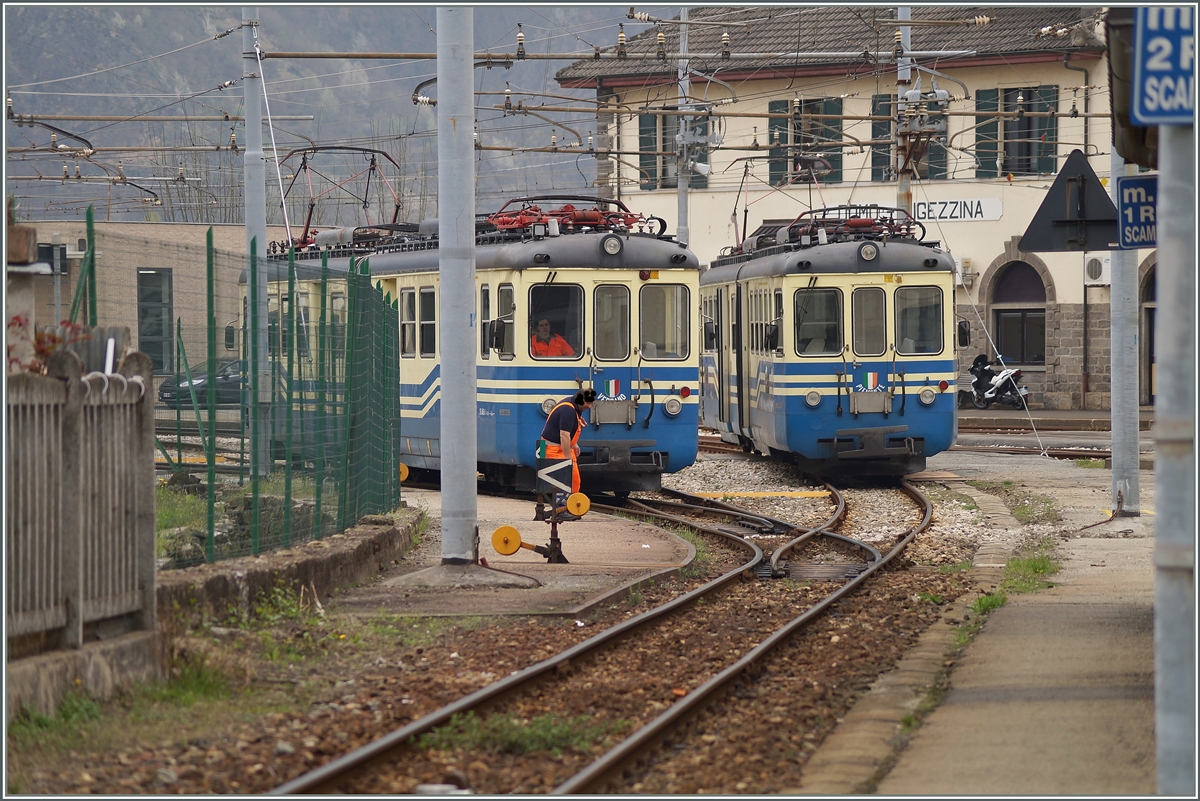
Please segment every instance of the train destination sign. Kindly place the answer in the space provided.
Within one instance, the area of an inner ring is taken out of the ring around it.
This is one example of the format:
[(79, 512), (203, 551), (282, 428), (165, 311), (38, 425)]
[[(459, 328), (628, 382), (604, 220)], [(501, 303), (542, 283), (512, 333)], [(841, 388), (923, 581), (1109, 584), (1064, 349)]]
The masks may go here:
[(1121, 249), (1152, 248), (1156, 246), (1156, 209), (1157, 175), (1140, 175), (1138, 176), (1121, 176), (1116, 179), (1119, 225), (1119, 245)]
[(1191, 7), (1138, 7), (1136, 11), (1135, 31), (1133, 96), (1131, 115), (1135, 122), (1143, 126), (1191, 124), (1194, 118), (1194, 91), (1195, 52), (1194, 27), (1195, 9)]
[(913, 217), (923, 222), (992, 221), (1001, 219), (1003, 212), (1003, 201), (998, 198), (981, 198), (977, 199), (962, 199), (917, 201), (913, 201)]

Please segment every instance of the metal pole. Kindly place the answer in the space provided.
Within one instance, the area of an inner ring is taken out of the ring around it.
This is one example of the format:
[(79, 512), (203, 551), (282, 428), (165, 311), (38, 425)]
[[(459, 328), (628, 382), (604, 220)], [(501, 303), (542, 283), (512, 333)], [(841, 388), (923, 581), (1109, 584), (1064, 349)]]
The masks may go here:
[(62, 260), (60, 257), (60, 244), (62, 240), (62, 234), (54, 233), (51, 238), (52, 244), (52, 261), (54, 277), (53, 285), (55, 314), (54, 323), (57, 327), (62, 321), (61, 308), (61, 277), (63, 266)]
[(477, 443), (476, 408), (477, 382), (474, 349), (477, 340), (474, 310), (475, 277), (475, 195), (473, 64), (473, 10), (470, 6), (437, 8), (437, 82), (439, 97), (437, 111), (439, 176), (438, 189), (440, 296), (441, 392), (440, 409), (442, 536), (442, 565), (477, 562)]
[[(899, 129), (900, 121), (898, 114), (899, 104), (908, 89), (911, 78), (911, 59), (906, 56), (897, 58), (897, 100), (893, 110), (893, 116), (896, 120), (897, 130), (896, 138), (897, 146), (896, 159), (900, 168), (898, 172), (897, 206), (911, 213), (912, 209), (912, 196), (911, 171), (916, 169), (916, 164), (908, 164), (907, 154), (910, 143), (909, 134), (902, 134)], [(897, 20), (901, 22), (901, 46), (904, 52), (908, 52), (911, 40), (911, 28), (902, 23), (911, 19), (910, 7), (897, 7)]]
[[(257, 240), (257, 250), (265, 255), (267, 251), (265, 164), (262, 142), (261, 96), (262, 91), (257, 58), (258, 7), (242, 8), (243, 56), (243, 89), (244, 93), (246, 150), (244, 158), (244, 189), (247, 253), (251, 253), (251, 243)], [(257, 272), (257, 309), (252, 316), (259, 328), (252, 340), (255, 344), (249, 363), (259, 371), (258, 391), (251, 394), (251, 403), (259, 406), (262, 418), (266, 420), (271, 389), (269, 370), (267, 326), (268, 317), (267, 266), (264, 262)], [(269, 436), (259, 429), (251, 444), (257, 453), (257, 475), (264, 475), (270, 472)]]
[(1155, 645), (1156, 753), (1158, 794), (1195, 796), (1195, 597), (1194, 593), (1195, 479), (1194, 446), (1195, 426), (1196, 326), (1195, 287), (1196, 255), (1195, 230), (1195, 142), (1193, 126), (1161, 125), (1159, 131), (1157, 307), (1155, 341), (1158, 362), (1170, 367), (1162, 372), (1156, 391), (1155, 436), (1156, 448)]
[[(1112, 500), (1114, 509), (1121, 509), (1122, 516), (1140, 516), (1139, 475), (1138, 350), (1137, 264), (1134, 252), (1113, 249), (1110, 253), (1111, 274), (1110, 325), (1110, 403), (1112, 447)], [(1117, 178), (1126, 174), (1126, 161), (1113, 147), (1110, 156), (1110, 188), (1114, 206), (1120, 205), (1117, 189)]]
[[(684, 243), (688, 242), (690, 235), (688, 212), (688, 192), (690, 181), (690, 171), (688, 163), (688, 139), (691, 117), (681, 116), (678, 123), (679, 142), (677, 148), (677, 241)], [(689, 64), (687, 58), (681, 57), (678, 63), (678, 86), (681, 110), (689, 104), (690, 91)], [(679, 28), (680, 40), (679, 49), (681, 54), (687, 54), (688, 25), (688, 9), (684, 6), (680, 11), (680, 23)]]

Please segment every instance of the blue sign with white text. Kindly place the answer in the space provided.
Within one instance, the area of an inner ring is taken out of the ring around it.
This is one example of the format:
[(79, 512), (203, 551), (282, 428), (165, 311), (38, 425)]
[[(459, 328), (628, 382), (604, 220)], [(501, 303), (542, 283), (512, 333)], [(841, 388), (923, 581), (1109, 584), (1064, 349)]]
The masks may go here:
[(1156, 209), (1157, 175), (1140, 175), (1138, 176), (1121, 176), (1116, 179), (1116, 186), (1118, 201), (1119, 231), (1118, 240), (1120, 249), (1152, 248), (1156, 246)]
[(1192, 124), (1194, 117), (1194, 83), (1195, 61), (1194, 21), (1196, 9), (1192, 7), (1138, 7), (1136, 11), (1134, 57), (1134, 79), (1131, 115), (1134, 121), (1143, 126)]

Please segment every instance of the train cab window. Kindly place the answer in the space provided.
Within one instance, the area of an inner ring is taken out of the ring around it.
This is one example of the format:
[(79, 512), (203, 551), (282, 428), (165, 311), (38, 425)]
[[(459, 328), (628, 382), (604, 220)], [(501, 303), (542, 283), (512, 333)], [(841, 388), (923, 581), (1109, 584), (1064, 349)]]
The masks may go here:
[(690, 299), (687, 287), (681, 285), (651, 284), (642, 287), (640, 294), (639, 352), (644, 359), (683, 359), (688, 357), (690, 352)]
[(942, 291), (937, 287), (904, 286), (896, 289), (894, 298), (895, 316), (895, 340), (898, 352), (903, 355), (932, 354), (940, 353), (943, 348), (942, 330), (943, 326)]
[(624, 360), (630, 356), (630, 292), (628, 287), (620, 285), (601, 285), (594, 290), (594, 350), (597, 360)]
[(843, 350), (842, 317), (842, 300), (841, 291), (837, 289), (802, 288), (796, 291), (794, 298), (794, 332), (797, 354), (804, 356), (826, 356), (839, 353)]
[(420, 291), (419, 310), (419, 352), (421, 357), (433, 357), (436, 353), (436, 308), (437, 304), (434, 288), (430, 287), (422, 287)]
[(490, 311), (490, 287), (486, 284), (482, 284), (480, 290), (479, 324), (480, 338), (480, 356), (484, 359), (490, 359), (489, 334), (491, 316)]
[(583, 290), (581, 286), (560, 284), (542, 284), (530, 288), (529, 324), (529, 347), (532, 357), (542, 359), (577, 359), (583, 354)]
[(497, 317), (493, 324), (494, 331), (493, 335), (492, 346), (498, 349), (500, 358), (504, 360), (512, 359), (515, 354), (515, 331), (514, 316), (515, 312), (514, 291), (512, 284), (503, 284), (498, 287), (497, 298)]
[(879, 356), (884, 354), (886, 349), (886, 323), (885, 294), (882, 288), (876, 287), (855, 288), (852, 297), (852, 321), (853, 345), (856, 354), (862, 356)]
[(784, 332), (783, 323), (784, 311), (782, 290), (776, 289), (773, 294), (773, 313), (768, 328), (769, 347), (781, 355), (784, 347), (783, 332)]
[(399, 306), (401, 345), (401, 356), (410, 358), (416, 356), (417, 331), (416, 292), (412, 289), (403, 289), (400, 291)]

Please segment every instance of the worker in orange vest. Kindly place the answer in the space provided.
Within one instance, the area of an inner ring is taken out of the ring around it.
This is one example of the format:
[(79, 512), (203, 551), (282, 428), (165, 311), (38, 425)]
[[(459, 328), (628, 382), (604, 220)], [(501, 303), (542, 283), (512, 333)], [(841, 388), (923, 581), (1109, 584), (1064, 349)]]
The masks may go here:
[[(551, 410), (539, 441), (538, 453), (540, 458), (551, 459), (561, 459), (570, 458), (572, 463), (572, 493), (579, 493), (581, 483), (578, 463), (579, 449), (578, 440), (585, 424), (581, 413), (591, 409), (596, 399), (595, 389), (587, 388), (576, 393), (574, 397), (561, 401)], [(565, 493), (558, 493), (555, 499), (555, 508), (562, 508), (566, 503)], [(572, 515), (569, 519), (578, 519)]]

